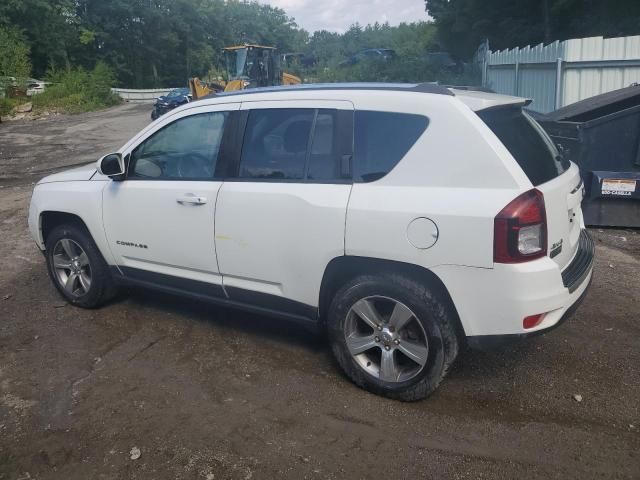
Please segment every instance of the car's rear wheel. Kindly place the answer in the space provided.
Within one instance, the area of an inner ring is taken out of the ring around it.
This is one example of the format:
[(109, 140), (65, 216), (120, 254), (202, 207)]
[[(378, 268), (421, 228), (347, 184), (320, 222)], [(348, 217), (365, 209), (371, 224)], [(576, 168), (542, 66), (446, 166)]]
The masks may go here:
[(57, 289), (69, 303), (85, 308), (94, 308), (101, 305), (113, 297), (116, 291), (109, 269), (93, 240), (85, 228), (74, 224), (57, 226), (48, 236), (46, 240), (46, 255), (49, 274)]
[(329, 310), (328, 325), (334, 355), (345, 372), (357, 385), (374, 393), (401, 400), (410, 401), (425, 398), (437, 388), (457, 355), (458, 344), (454, 326), (454, 311), (434, 290), (411, 278), (394, 274), (382, 276), (361, 276), (348, 283), (336, 295)]

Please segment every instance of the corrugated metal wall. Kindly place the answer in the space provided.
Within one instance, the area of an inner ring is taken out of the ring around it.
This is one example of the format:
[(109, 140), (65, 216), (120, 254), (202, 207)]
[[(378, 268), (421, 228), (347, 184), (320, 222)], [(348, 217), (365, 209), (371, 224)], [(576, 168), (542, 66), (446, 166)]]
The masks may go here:
[(545, 113), (586, 98), (613, 90), (625, 87), (640, 80), (640, 36), (614, 38), (594, 37), (568, 40), (547, 45), (540, 44), (534, 47), (516, 48), (494, 52), (488, 51), (485, 58), (483, 85), (500, 93), (533, 98), (531, 109)]

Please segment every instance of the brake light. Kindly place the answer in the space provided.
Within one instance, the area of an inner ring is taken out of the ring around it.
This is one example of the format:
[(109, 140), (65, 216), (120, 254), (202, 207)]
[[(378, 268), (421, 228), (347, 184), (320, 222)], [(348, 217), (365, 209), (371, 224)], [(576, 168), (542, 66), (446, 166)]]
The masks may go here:
[(545, 206), (543, 194), (535, 188), (520, 195), (506, 206), (494, 219), (494, 263), (520, 263), (544, 257), (547, 251), (547, 230)]

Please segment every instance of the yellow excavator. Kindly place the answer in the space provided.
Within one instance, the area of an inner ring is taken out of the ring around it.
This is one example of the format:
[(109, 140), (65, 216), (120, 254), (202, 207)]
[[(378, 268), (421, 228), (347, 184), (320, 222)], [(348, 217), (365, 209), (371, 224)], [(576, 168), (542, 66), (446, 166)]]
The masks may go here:
[(215, 84), (208, 84), (197, 78), (190, 78), (189, 86), (193, 100), (222, 91), (228, 92), (252, 88), (279, 85), (295, 85), (303, 82), (300, 78), (292, 74), (282, 71), (280, 59), (275, 48), (254, 44), (244, 44), (236, 46), (226, 47), (223, 50), (226, 66), (227, 78), (226, 82)]

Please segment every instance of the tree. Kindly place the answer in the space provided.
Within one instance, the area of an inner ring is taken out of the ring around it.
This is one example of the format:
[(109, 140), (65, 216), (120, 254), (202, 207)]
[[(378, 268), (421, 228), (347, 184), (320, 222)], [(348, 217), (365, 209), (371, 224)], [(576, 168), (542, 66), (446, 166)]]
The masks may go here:
[(492, 48), (500, 49), (539, 44), (537, 43), (591, 36), (617, 36), (634, 35), (640, 33), (640, 2), (635, 0), (539, 0), (425, 0), (426, 9), (438, 28), (439, 37), (449, 51), (460, 58), (469, 59), (483, 39), (487, 38)]
[[(35, 76), (76, 71), (78, 67), (91, 72), (98, 62), (104, 62), (115, 74), (119, 85), (136, 88), (186, 86), (188, 78), (224, 70), (223, 47), (248, 41), (276, 47), (280, 53), (301, 52), (318, 61), (310, 67), (294, 67), (295, 71), (309, 78), (425, 80), (435, 79), (432, 72), (425, 68), (425, 52), (436, 49), (434, 24), (423, 22), (393, 26), (386, 24), (354, 25), (344, 34), (321, 31), (312, 35), (297, 26), (294, 20), (284, 10), (253, 1), (241, 0), (0, 0), (0, 27), (15, 29), (23, 34), (24, 43), (29, 50)], [(342, 61), (365, 48), (393, 48), (398, 54), (399, 60), (390, 64), (342, 70), (336, 75), (335, 70)]]
[(29, 59), (29, 50), (21, 34), (17, 29), (0, 26), (0, 77), (9, 76), (24, 79), (30, 76), (31, 72), (31, 65)]
[(283, 51), (291, 49), (298, 43), (306, 41), (306, 32), (301, 31), (283, 10), (256, 3), (233, 0), (133, 0), (76, 0), (76, 15), (83, 32), (89, 57), (103, 60), (114, 68), (123, 85), (138, 87), (152, 86), (185, 85), (189, 77), (205, 75), (213, 66), (219, 68), (223, 65), (222, 48), (227, 45), (250, 41), (276, 46)]
[(61, 66), (69, 68), (74, 61), (76, 50), (81, 46), (78, 40), (78, 26), (75, 15), (75, 0), (3, 0), (0, 4), (0, 25), (15, 27), (22, 32), (29, 47), (35, 75), (42, 76), (48, 68)]

